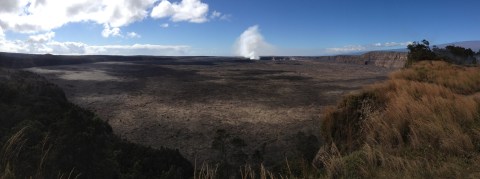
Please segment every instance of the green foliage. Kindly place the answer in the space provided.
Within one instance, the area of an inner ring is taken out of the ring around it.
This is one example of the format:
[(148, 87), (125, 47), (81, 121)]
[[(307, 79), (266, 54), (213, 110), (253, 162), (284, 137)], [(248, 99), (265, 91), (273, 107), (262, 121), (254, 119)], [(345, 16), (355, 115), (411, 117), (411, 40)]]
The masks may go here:
[(0, 176), (13, 176), (17, 178), (56, 178), (60, 175), (84, 178), (189, 178), (193, 173), (193, 166), (177, 151), (165, 148), (159, 149), (154, 149), (133, 144), (123, 141), (114, 135), (110, 126), (105, 122), (101, 120), (93, 113), (69, 102), (60, 88), (46, 81), (43, 77), (27, 72), (0, 69), (0, 145), (3, 149), (1, 155), (10, 156), (0, 163)]
[(421, 42), (415, 42), (406, 46), (409, 51), (408, 55), (408, 59), (405, 65), (407, 67), (411, 66), (413, 63), (426, 60), (442, 60), (450, 63), (457, 64), (476, 64), (478, 60), (474, 57), (475, 53), (472, 49), (461, 47), (453, 45), (449, 45), (444, 48), (439, 48), (435, 46), (430, 50), (430, 44), (426, 39)]
[(406, 64), (407, 67), (412, 65), (414, 63), (419, 61), (428, 60), (435, 60), (436, 58), (435, 52), (434, 54), (432, 50), (431, 50), (429, 45), (430, 45), (429, 41), (425, 40), (422, 40), (422, 42), (416, 42), (416, 41), (411, 44), (408, 45), (407, 48), (409, 50), (408, 57)]
[(435, 54), (441, 59), (447, 62), (455, 64), (476, 64), (476, 59), (474, 56), (475, 54), (472, 49), (469, 48), (467, 49), (463, 47), (452, 45), (450, 45), (445, 47), (445, 49), (442, 49), (434, 50)]
[(468, 49), (461, 47), (453, 45), (448, 45), (450, 46), (446, 46), (446, 50), (450, 51), (453, 54), (457, 56), (466, 57), (470, 57), (474, 55), (474, 53), (472, 49), (468, 48)]

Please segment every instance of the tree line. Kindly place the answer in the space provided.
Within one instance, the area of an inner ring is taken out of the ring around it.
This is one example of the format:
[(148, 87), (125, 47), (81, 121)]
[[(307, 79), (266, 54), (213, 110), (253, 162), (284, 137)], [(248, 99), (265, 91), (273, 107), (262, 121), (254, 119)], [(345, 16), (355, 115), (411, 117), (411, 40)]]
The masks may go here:
[(416, 41), (406, 47), (409, 50), (407, 63), (406, 64), (407, 67), (418, 61), (431, 60), (438, 60), (445, 61), (450, 63), (459, 64), (477, 64), (477, 60), (475, 56), (480, 54), (480, 50), (475, 53), (472, 49), (468, 48), (460, 47), (462, 46), (449, 45), (444, 48), (440, 48), (437, 46), (430, 47), (430, 42), (426, 40), (422, 40), (420, 43)]

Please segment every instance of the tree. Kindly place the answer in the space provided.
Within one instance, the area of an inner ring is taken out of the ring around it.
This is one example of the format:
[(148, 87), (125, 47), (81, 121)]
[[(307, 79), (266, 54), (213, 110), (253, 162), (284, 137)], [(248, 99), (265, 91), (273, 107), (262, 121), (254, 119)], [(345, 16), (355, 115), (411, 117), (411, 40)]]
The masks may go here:
[(407, 48), (409, 50), (407, 63), (406, 64), (407, 67), (411, 65), (415, 62), (426, 60), (436, 60), (436, 56), (434, 52), (431, 50), (429, 45), (430, 45), (429, 41), (425, 40), (422, 40), (422, 42), (418, 42), (416, 41), (411, 44), (408, 45)]
[(446, 46), (446, 50), (447, 50), (451, 53), (456, 56), (463, 57), (473, 57), (474, 53), (475, 54), (472, 49), (469, 48), (467, 49), (463, 47), (452, 45), (448, 45), (450, 46)]
[(475, 53), (472, 49), (459, 46), (451, 45), (449, 45), (445, 47), (445, 49), (434, 50), (434, 52), (437, 56), (438, 58), (450, 63), (459, 64), (475, 64), (476, 62), (476, 58), (474, 57)]
[(477, 64), (478, 62), (477, 63), (477, 58), (479, 58), (480, 54), (480, 48), (479, 51), (475, 54), (478, 56), (474, 58), (473, 64)]

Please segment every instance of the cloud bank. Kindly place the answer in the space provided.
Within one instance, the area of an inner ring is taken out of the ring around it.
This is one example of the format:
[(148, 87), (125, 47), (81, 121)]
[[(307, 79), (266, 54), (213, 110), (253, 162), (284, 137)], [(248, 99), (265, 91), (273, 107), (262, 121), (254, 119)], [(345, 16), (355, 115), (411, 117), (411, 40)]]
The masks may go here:
[(168, 56), (173, 56), (190, 55), (190, 46), (180, 45), (159, 45), (145, 44), (123, 45), (108, 45), (96, 46), (78, 42), (58, 42), (53, 40), (55, 33), (53, 32), (48, 32), (43, 34), (31, 35), (26, 41), (16, 40), (12, 41), (6, 39), (2, 29), (0, 28), (0, 51), (7, 52), (22, 53), (45, 54), (47, 53), (61, 55), (145, 55)]
[(242, 33), (235, 43), (234, 46), (235, 50), (235, 54), (247, 58), (254, 60), (258, 60), (260, 59), (260, 55), (272, 55), (274, 51), (274, 47), (265, 41), (263, 37), (260, 32), (258, 24), (254, 26), (250, 27)]
[(55, 32), (50, 32), (43, 34), (33, 35), (29, 36), (29, 40), (28, 40), (29, 42), (38, 43), (44, 43), (51, 40), (55, 35)]
[(369, 51), (380, 50), (384, 50), (394, 48), (407, 48), (405, 47), (413, 42), (387, 42), (385, 43), (379, 43), (363, 45), (350, 45), (342, 47), (328, 48), (325, 49), (325, 53), (328, 54), (341, 54), (352, 53)]
[[(225, 16), (219, 12), (215, 11), (215, 17), (209, 15), (209, 5), (199, 0), (178, 0), (174, 2), (171, 0), (0, 0), (0, 51), (22, 53), (27, 53), (42, 54), (46, 53), (66, 55), (74, 54), (81, 55), (101, 54), (112, 55), (189, 55), (191, 52), (191, 47), (184, 45), (163, 45), (145, 44), (123, 45), (105, 45), (101, 46), (91, 45), (81, 42), (59, 42), (54, 40), (55, 34), (54, 30), (70, 23), (92, 23), (102, 25), (103, 29), (100, 33), (105, 38), (115, 37), (128, 38), (141, 38), (141, 35), (135, 32), (123, 32), (121, 28), (136, 22), (142, 21), (146, 18), (160, 19), (164, 18), (174, 22), (204, 23), (214, 18), (219, 19)], [(12, 40), (7, 38), (4, 32), (6, 31), (28, 34), (28, 40)], [(161, 27), (166, 28), (170, 25), (164, 22)]]
[(201, 2), (201, 0), (183, 0), (179, 2), (171, 2), (167, 0), (69, 0), (0, 0), (0, 26), (5, 31), (10, 31), (24, 33), (30, 33), (47, 32), (61, 27), (69, 23), (90, 22), (103, 25), (104, 29), (101, 34), (105, 37), (110, 37), (121, 36), (121, 28), (135, 22), (140, 21), (150, 16), (155, 19), (162, 18), (168, 18), (174, 22), (184, 22), (203, 23), (208, 21), (209, 8), (208, 4)]

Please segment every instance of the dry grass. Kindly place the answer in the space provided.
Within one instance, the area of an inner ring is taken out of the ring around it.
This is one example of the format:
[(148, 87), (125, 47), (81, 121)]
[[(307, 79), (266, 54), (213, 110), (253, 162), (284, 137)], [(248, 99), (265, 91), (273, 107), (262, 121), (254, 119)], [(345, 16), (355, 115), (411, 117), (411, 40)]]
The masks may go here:
[(479, 74), (480, 66), (474, 67), (455, 66), (445, 62), (439, 61), (422, 61), (411, 68), (400, 71), (392, 74), (391, 77), (393, 79), (403, 79), (411, 81), (415, 81), (431, 83), (440, 85), (450, 89), (456, 93), (463, 94), (471, 94), (480, 91), (480, 72)]
[[(228, 178), (255, 179), (312, 179), (321, 177), (318, 169), (314, 168), (311, 164), (303, 160), (299, 163), (295, 162), (292, 163), (285, 159), (285, 162), (281, 171), (268, 169), (262, 163), (252, 168), (252, 165), (247, 164), (243, 166), (239, 167), (238, 173), (231, 176)], [(208, 179), (225, 178), (225, 176), (221, 177), (219, 173), (222, 172), (218, 164), (213, 166), (206, 163), (203, 163), (199, 169), (196, 164), (195, 167), (194, 179)]]
[(8, 163), (17, 158), (21, 151), (27, 141), (24, 137), (25, 130), (29, 127), (24, 127), (16, 133), (10, 137), (4, 145), (2, 149), (0, 161), (0, 166), (4, 167), (8, 165)]
[(15, 162), (27, 141), (24, 137), (26, 131), (28, 127), (24, 127), (17, 132), (9, 138), (2, 148), (0, 155), (1, 156), (0, 161), (0, 179), (8, 179), (15, 178), (15, 169), (12, 165), (11, 163)]
[[(27, 141), (26, 132), (30, 127), (26, 126), (21, 129), (10, 137), (7, 141), (2, 148), (0, 155), (0, 179), (13, 179), (18, 178), (18, 172), (15, 167), (19, 157), (24, 150)], [(30, 176), (29, 178), (34, 178), (39, 179), (44, 178), (43, 173), (44, 168), (46, 159), (50, 152), (53, 146), (48, 144), (50, 138), (48, 133), (41, 142), (42, 145), (42, 149), (34, 176)], [(63, 179), (80, 178), (81, 174), (74, 175), (74, 167), (68, 175), (62, 173), (58, 173), (57, 179)]]
[[(479, 159), (480, 141), (480, 100), (478, 92), (480, 91), (480, 67), (464, 67), (452, 65), (442, 62), (422, 62), (410, 68), (394, 73), (388, 81), (368, 87), (361, 93), (346, 97), (338, 106), (327, 111), (322, 127), (323, 133), (330, 145), (326, 145), (318, 154), (317, 158), (323, 166), (328, 177), (381, 177), (431, 177), (476, 178), (480, 177), (480, 163)], [(337, 149), (338, 145), (338, 152), (333, 152), (332, 148)]]
[(218, 165), (217, 165), (214, 167), (210, 166), (209, 164), (204, 162), (200, 168), (200, 169), (197, 170), (197, 166), (195, 161), (194, 172), (194, 179), (215, 179), (217, 175), (218, 167)]

